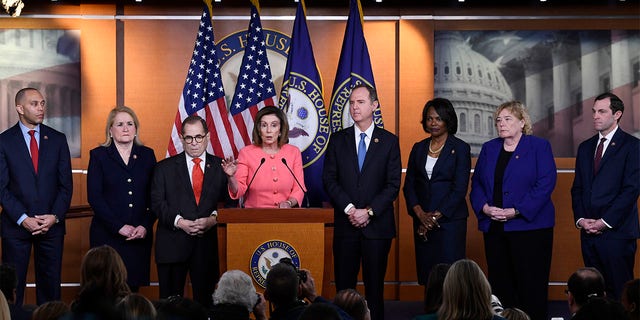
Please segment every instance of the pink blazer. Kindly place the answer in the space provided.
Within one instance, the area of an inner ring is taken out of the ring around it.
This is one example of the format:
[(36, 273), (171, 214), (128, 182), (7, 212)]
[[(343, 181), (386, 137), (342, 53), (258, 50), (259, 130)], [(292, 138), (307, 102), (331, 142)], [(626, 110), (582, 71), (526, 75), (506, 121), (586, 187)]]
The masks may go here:
[[(264, 152), (260, 146), (249, 145), (240, 150), (238, 157), (238, 168), (235, 176), (238, 182), (238, 190), (235, 194), (228, 190), (232, 199), (238, 199), (244, 196), (244, 203), (246, 208), (275, 208), (281, 202), (294, 197), (298, 204), (302, 203), (304, 193), (282, 161), (283, 157), (305, 190), (303, 168), (300, 149), (292, 145), (284, 144), (276, 155), (270, 155)], [(249, 189), (246, 188), (257, 169), (258, 171)], [(262, 158), (266, 159), (264, 163), (258, 170)]]

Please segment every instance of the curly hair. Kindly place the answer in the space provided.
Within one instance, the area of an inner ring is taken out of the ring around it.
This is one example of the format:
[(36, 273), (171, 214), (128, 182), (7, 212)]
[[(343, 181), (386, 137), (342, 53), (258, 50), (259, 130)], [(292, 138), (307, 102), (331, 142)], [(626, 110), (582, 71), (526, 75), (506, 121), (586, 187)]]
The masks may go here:
[(494, 115), (494, 119), (497, 119), (501, 111), (506, 109), (512, 114), (519, 120), (524, 120), (524, 126), (522, 129), (522, 134), (529, 135), (533, 134), (532, 123), (529, 115), (523, 103), (519, 101), (511, 101), (501, 104), (496, 110)]
[(215, 305), (220, 304), (226, 304), (239, 305), (245, 307), (250, 312), (253, 310), (258, 298), (255, 287), (253, 285), (250, 276), (239, 270), (229, 270), (223, 274), (219, 280), (217, 287), (213, 295), (213, 301)]

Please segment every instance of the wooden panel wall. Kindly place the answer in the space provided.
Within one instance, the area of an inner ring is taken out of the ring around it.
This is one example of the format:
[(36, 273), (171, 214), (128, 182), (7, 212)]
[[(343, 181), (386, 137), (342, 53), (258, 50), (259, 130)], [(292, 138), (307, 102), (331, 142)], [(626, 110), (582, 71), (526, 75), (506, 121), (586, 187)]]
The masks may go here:
[[(198, 19), (139, 19), (134, 15), (181, 15), (198, 16), (201, 9), (181, 6), (156, 8), (152, 7), (124, 6), (124, 20), (115, 20), (116, 7), (112, 5), (43, 5), (37, 8), (37, 14), (74, 15), (70, 17), (0, 19), (0, 28), (68, 28), (81, 30), (82, 79), (82, 158), (73, 159), (73, 169), (87, 170), (89, 150), (105, 140), (104, 129), (107, 112), (116, 105), (118, 90), (122, 90), (124, 103), (136, 110), (141, 122), (140, 135), (145, 144), (154, 149), (158, 159), (163, 159), (193, 47)], [(405, 167), (412, 144), (426, 137), (418, 121), (424, 102), (433, 98), (433, 31), (440, 29), (474, 30), (489, 29), (638, 29), (638, 19), (598, 19), (596, 24), (592, 19), (542, 19), (490, 20), (472, 19), (446, 20), (430, 19), (428, 15), (506, 15), (527, 14), (526, 10), (473, 11), (440, 11), (422, 12), (427, 15), (420, 19), (391, 17), (387, 19), (366, 21), (364, 30), (369, 48), (386, 128), (399, 136), (403, 163)], [(422, 300), (422, 290), (416, 281), (411, 223), (401, 194), (397, 202), (398, 237), (394, 240), (389, 259), (385, 297), (389, 299)], [(582, 265), (579, 247), (579, 236), (573, 225), (569, 190), (573, 177), (573, 173), (560, 173), (553, 199), (557, 209), (551, 281), (563, 283), (573, 271)], [(345, 24), (344, 20), (323, 20), (308, 20), (316, 60), (323, 77), (325, 101), (329, 101), (337, 67)], [(69, 220), (65, 245), (63, 280), (67, 283), (78, 283), (81, 257), (88, 249), (88, 228), (90, 217)], [(468, 221), (467, 256), (486, 268), (481, 234), (477, 230), (476, 221), (472, 213)], [(218, 20), (214, 18), (214, 27), (217, 39), (247, 27), (249, 20)], [(73, 206), (87, 205), (85, 174), (79, 171), (74, 176)], [(624, 15), (624, 11), (605, 8), (590, 10), (541, 11), (535, 14), (598, 15)], [(290, 34), (293, 20), (263, 19), (263, 27)], [(348, 9), (309, 9), (308, 15), (345, 16)], [(295, 15), (294, 6), (287, 8), (264, 8), (262, 16)], [(123, 45), (124, 74), (117, 74), (117, 42)], [(230, 9), (216, 9), (215, 14), (248, 16), (248, 10)], [(551, 299), (564, 299), (563, 285), (550, 287)], [(65, 301), (71, 301), (77, 289), (72, 286), (63, 288)], [(571, 168), (573, 159), (556, 159), (560, 167)], [(153, 287), (142, 289), (144, 293), (155, 299), (157, 290)], [(398, 13), (372, 10), (368, 15), (393, 15)], [(116, 31), (119, 22), (124, 30), (122, 38), (118, 38)], [(27, 302), (35, 301), (31, 287), (28, 291)], [(33, 282), (34, 276), (30, 271), (28, 281)], [(33, 14), (29, 6), (23, 14)], [(153, 270), (152, 281), (158, 278)], [(635, 259), (640, 263), (640, 252)], [(118, 79), (124, 80), (119, 88)]]

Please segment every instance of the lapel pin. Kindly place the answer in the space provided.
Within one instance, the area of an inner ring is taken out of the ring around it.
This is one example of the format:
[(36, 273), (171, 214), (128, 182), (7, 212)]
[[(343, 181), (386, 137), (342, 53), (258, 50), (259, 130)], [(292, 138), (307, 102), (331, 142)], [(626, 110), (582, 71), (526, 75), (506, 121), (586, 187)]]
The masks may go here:
[(455, 150), (452, 149), (451, 152), (451, 154), (455, 154)]
[(517, 156), (514, 158), (519, 159), (519, 155), (515, 155)]
[(135, 153), (133, 156), (133, 159), (137, 159), (137, 155)]
[(45, 134), (44, 139), (47, 140), (48, 138), (47, 134), (46, 136)]
[(374, 140), (375, 143), (378, 143), (379, 141), (378, 137), (377, 139), (376, 137)]
[(615, 146), (616, 145), (615, 142), (611, 142), (611, 146)]
[(207, 163), (206, 166), (208, 168), (210, 168), (210, 164)]

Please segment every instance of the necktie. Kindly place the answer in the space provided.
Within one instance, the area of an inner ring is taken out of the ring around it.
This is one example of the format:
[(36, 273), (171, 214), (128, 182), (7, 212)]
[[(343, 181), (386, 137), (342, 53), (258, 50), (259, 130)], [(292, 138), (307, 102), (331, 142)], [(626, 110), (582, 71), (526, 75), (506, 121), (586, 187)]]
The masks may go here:
[(604, 143), (607, 139), (603, 137), (604, 138), (601, 138), (600, 142), (597, 147), (596, 154), (594, 161), (594, 176), (598, 172), (601, 159), (602, 159), (603, 153), (603, 149)]
[(30, 151), (33, 165), (36, 175), (38, 171), (38, 156), (39, 158), (38, 151), (38, 145), (34, 133), (35, 135), (35, 130), (29, 130), (28, 132), (30, 136)]
[(201, 159), (199, 158), (193, 158), (192, 161), (194, 162), (194, 166), (192, 172), (192, 186), (197, 205), (198, 204), (200, 199), (202, 189), (203, 179), (204, 174), (200, 166)]
[(360, 139), (358, 147), (358, 161), (360, 172), (362, 168), (365, 158), (366, 154), (366, 145), (365, 143), (366, 133), (361, 133), (360, 135)]

